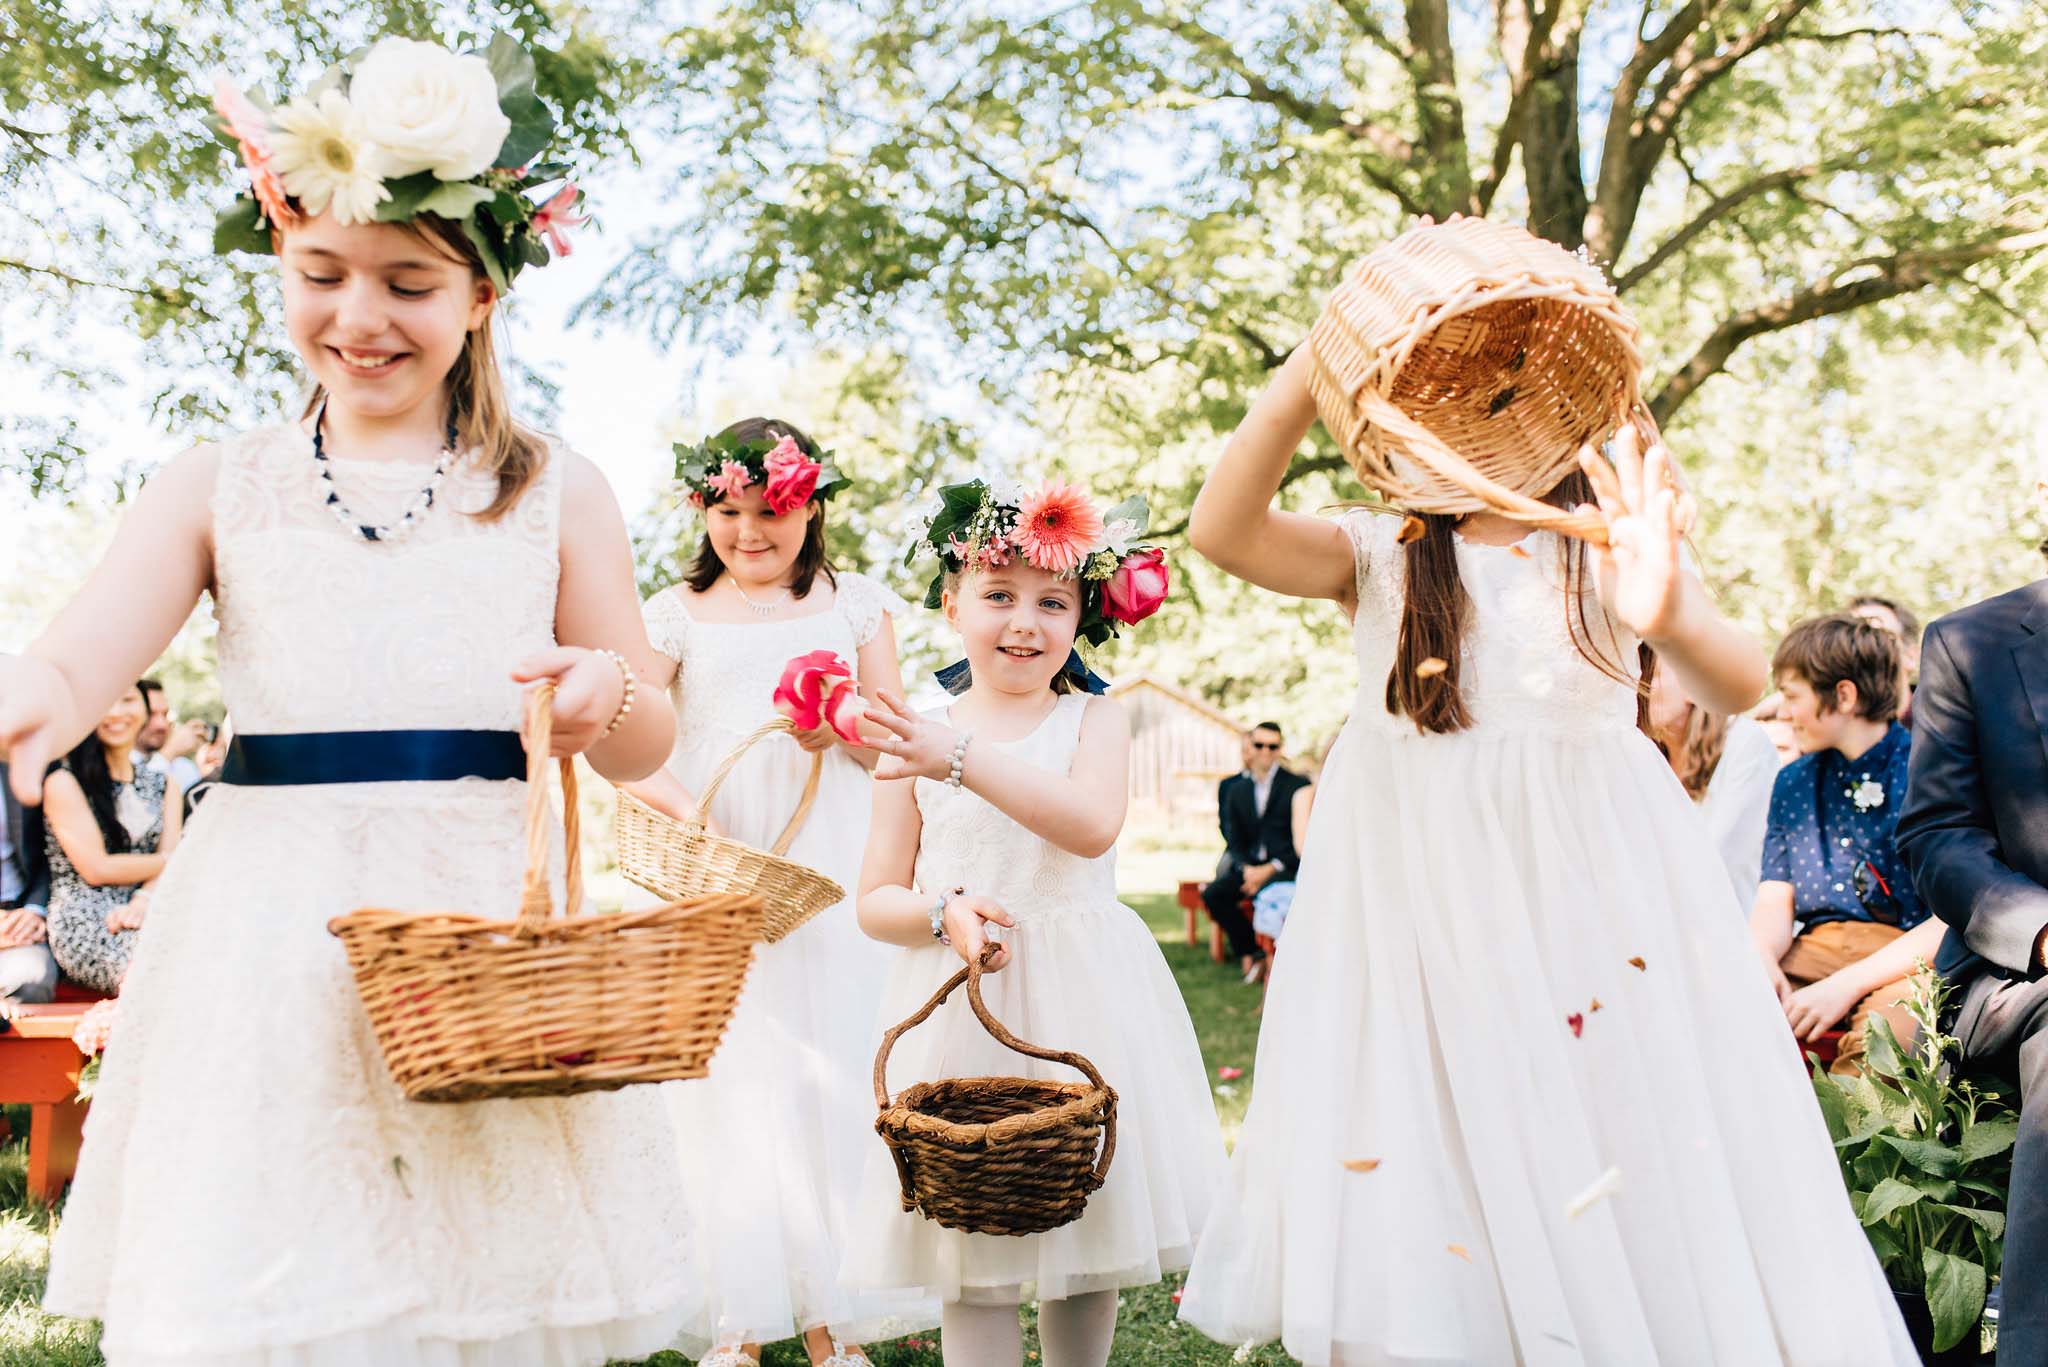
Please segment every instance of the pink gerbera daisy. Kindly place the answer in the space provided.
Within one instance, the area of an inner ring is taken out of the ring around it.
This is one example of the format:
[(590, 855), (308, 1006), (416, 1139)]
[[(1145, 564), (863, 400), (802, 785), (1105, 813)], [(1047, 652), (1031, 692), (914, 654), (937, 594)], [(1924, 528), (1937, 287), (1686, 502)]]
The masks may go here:
[(753, 479), (744, 464), (729, 460), (722, 463), (719, 471), (706, 479), (707, 488), (727, 498), (738, 498), (750, 485)]
[(1016, 547), (1034, 566), (1055, 574), (1071, 574), (1100, 539), (1105, 526), (1083, 489), (1052, 479), (1021, 503), (1013, 539)]

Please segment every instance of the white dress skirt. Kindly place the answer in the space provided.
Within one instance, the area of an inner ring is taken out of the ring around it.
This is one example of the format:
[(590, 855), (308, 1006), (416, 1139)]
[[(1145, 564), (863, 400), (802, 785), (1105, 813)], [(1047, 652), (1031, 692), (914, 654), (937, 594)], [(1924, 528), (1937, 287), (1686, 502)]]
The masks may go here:
[[(698, 1333), (722, 1344), (776, 1341), (822, 1325), (849, 1343), (892, 1337), (937, 1324), (937, 1304), (906, 1295), (856, 1293), (842, 1284), (839, 1266), (848, 1252), (848, 1213), (866, 1148), (876, 1142), (869, 1081), (876, 1038), (874, 1022), (891, 951), (860, 932), (853, 905), (870, 813), (872, 779), (843, 749), (826, 752), (818, 796), (786, 857), (831, 877), (850, 895), (786, 937), (758, 949), (733, 1019), (704, 1079), (662, 1085), (694, 1227), (706, 1232), (701, 1272), (708, 1309)], [(677, 661), (678, 740), (668, 767), (696, 795), (719, 763), (753, 729), (775, 717), (772, 693), (787, 661), (810, 651), (831, 650), (857, 670), (858, 652), (904, 604), (880, 583), (856, 572), (840, 572), (828, 609), (771, 622), (713, 623), (694, 619), (678, 588), (649, 597), (643, 612), (651, 644)], [(812, 760), (791, 738), (775, 735), (751, 748), (715, 795), (710, 813), (725, 833), (761, 848), (770, 848), (796, 809)]]
[[(916, 799), (924, 825), (914, 874), (919, 888), (933, 894), (960, 885), (1003, 906), (1017, 921), (1004, 935), (1014, 955), (1007, 967), (982, 979), (984, 1001), (993, 1016), (1024, 1041), (1088, 1057), (1118, 1094), (1117, 1147), (1105, 1181), (1076, 1222), (1028, 1237), (952, 1231), (903, 1208), (896, 1165), (870, 1122), (848, 1277), (861, 1286), (914, 1289), (945, 1301), (997, 1305), (1151, 1284), (1188, 1263), (1222, 1177), (1224, 1159), (1220, 1132), (1195, 1034), (1173, 977), (1143, 919), (1116, 900), (1114, 851), (1092, 860), (1058, 850), (967, 790), (917, 778)], [(1014, 1053), (992, 1038), (972, 1013), (963, 989), (896, 1043), (886, 1083), (892, 1096), (914, 1082), (991, 1074), (1080, 1081), (1074, 1069)], [(953, 948), (937, 944), (896, 951), (880, 1022), (884, 1029), (912, 1015), (962, 964)], [(1056, 773), (1069, 770), (1088, 698), (1063, 696), (1035, 733), (1001, 747)]]
[[(1654, 746), (1634, 728), (1634, 693), (1580, 658), (1567, 633), (1558, 540), (1537, 532), (1519, 550), (1460, 543), (1457, 563), (1472, 604), (1461, 672), (1476, 724), (1457, 735), (1424, 735), (1383, 708), (1402, 602), (1398, 520), (1359, 511), (1346, 518), (1358, 555), (1360, 696), (1321, 777), (1292, 910), (1266, 1001), (1253, 1096), (1220, 1206), (1202, 1240), (1180, 1307), (1183, 1318), (1222, 1343), (1278, 1340), (1309, 1367), (1532, 1364), (1544, 1367), (1873, 1367), (1917, 1361), (1845, 1189), (1799, 1054), (1758, 964), (1708, 830)], [(1586, 599), (1595, 641), (1633, 673), (1636, 642)]]

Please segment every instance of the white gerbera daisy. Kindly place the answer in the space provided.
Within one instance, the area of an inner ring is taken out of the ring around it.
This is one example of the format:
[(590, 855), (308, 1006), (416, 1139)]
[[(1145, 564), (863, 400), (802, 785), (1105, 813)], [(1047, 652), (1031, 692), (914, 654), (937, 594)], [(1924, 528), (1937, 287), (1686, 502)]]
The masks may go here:
[(288, 192), (310, 216), (331, 210), (337, 223), (348, 224), (373, 222), (377, 205), (390, 196), (383, 183), (374, 147), (362, 137), (359, 118), (345, 95), (330, 88), (316, 102), (301, 98), (278, 110), (272, 119), (272, 149), (270, 163)]

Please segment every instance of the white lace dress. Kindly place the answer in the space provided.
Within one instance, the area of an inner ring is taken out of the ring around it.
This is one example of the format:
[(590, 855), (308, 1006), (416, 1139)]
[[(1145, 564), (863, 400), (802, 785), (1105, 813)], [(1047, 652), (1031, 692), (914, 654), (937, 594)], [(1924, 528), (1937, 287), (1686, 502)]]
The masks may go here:
[[(1456, 561), (1472, 606), (1460, 667), (1475, 725), (1456, 735), (1424, 735), (1383, 707), (1403, 599), (1397, 518), (1349, 514), (1358, 567), (1358, 699), (1320, 777), (1296, 894), (1265, 1004), (1253, 1100), (1232, 1161), (1230, 1185), (1199, 1249), (1181, 1304), (1182, 1317), (1226, 1344), (1276, 1339), (1309, 1367), (1465, 1364), (1868, 1367), (1917, 1361), (1854, 1213), (1795, 1045), (1756, 960), (1708, 829), (1655, 748), (1634, 726), (1634, 694), (1581, 659), (1568, 639), (1557, 538), (1537, 532), (1520, 551), (1459, 542)], [(1633, 672), (1636, 642), (1588, 599), (1594, 630)], [(1619, 1191), (1579, 1208), (1612, 1169)]]
[[(914, 874), (918, 888), (933, 895), (958, 886), (995, 901), (1015, 916), (1010, 964), (983, 979), (984, 1002), (995, 1017), (1023, 1040), (1090, 1058), (1119, 1096), (1117, 1149), (1105, 1181), (1076, 1222), (1042, 1234), (1011, 1237), (961, 1233), (902, 1210), (896, 1165), (870, 1127), (849, 1276), (865, 1286), (919, 1288), (948, 1302), (1005, 1304), (1149, 1284), (1187, 1264), (1223, 1174), (1224, 1150), (1198, 1044), (1184, 1003), (1156, 942), (1137, 914), (1117, 901), (1114, 850), (1092, 860), (1059, 850), (966, 789), (918, 778), (915, 795), (923, 826)], [(932, 1017), (900, 1038), (890, 1058), (887, 1084), (893, 1096), (911, 1083), (958, 1076), (1008, 1075), (1075, 1081), (1075, 1070), (1012, 1052), (989, 1036), (958, 991)], [(952, 947), (934, 944), (896, 951), (880, 1022), (884, 1029), (913, 1014), (962, 964)], [(1087, 696), (1065, 695), (1035, 732), (1011, 743), (990, 742), (1052, 772), (1067, 773), (1076, 752)]]
[[(568, 1367), (643, 1356), (666, 1345), (697, 1311), (685, 1214), (658, 1092), (643, 1087), (567, 1100), (410, 1104), (392, 1084), (328, 919), (362, 905), (512, 914), (524, 866), (523, 782), (469, 781), (217, 789), (197, 814), (161, 881), (122, 996), (121, 1018), (88, 1119), (80, 1168), (57, 1232), (45, 1303), (54, 1312), (104, 1320), (103, 1353), (117, 1367)], [(495, 480), (467, 468), (453, 471), (434, 507), (405, 539), (372, 545), (346, 531), (323, 504), (305, 434), (282, 424), (222, 444), (213, 507), (219, 664), (225, 700), (244, 734), (420, 728), (518, 728), (522, 694), (508, 673), (519, 657), (552, 644), (562, 461), (552, 459), (535, 487), (497, 523), (461, 515), (490, 502)], [(432, 467), (339, 462), (334, 476), (349, 505), (367, 519), (392, 520)]]
[[(902, 1296), (852, 1294), (840, 1283), (840, 1262), (849, 1252), (846, 1214), (865, 1150), (875, 1139), (869, 1076), (877, 1040), (874, 1023), (890, 950), (861, 933), (850, 899), (828, 909), (785, 938), (758, 950), (735, 1014), (705, 1079), (664, 1085), (695, 1229), (712, 1231), (703, 1248), (711, 1336), (722, 1343), (775, 1341), (822, 1324), (850, 1343), (890, 1337), (937, 1324), (937, 1306)], [(677, 588), (660, 591), (643, 606), (650, 643), (675, 661), (679, 733), (669, 768), (686, 788), (699, 795), (715, 766), (752, 730), (775, 717), (772, 692), (791, 657), (830, 649), (857, 671), (859, 651), (904, 604), (893, 592), (864, 574), (840, 572), (829, 607), (796, 618), (742, 623), (698, 622)], [(759, 847), (770, 847), (795, 809), (812, 760), (790, 737), (770, 737), (751, 748), (713, 798), (712, 815), (726, 833)], [(872, 779), (851, 756), (837, 746), (825, 755), (817, 800), (786, 856), (856, 890), (869, 821)]]

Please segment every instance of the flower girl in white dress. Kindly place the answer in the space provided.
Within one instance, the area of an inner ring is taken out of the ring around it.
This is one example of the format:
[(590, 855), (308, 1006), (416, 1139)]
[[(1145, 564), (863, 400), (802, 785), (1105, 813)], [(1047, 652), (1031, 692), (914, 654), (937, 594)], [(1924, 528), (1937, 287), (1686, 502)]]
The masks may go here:
[[(888, 966), (888, 951), (860, 934), (851, 900), (833, 906), (776, 943), (759, 946), (738, 1006), (706, 1079), (665, 1084), (685, 1185), (701, 1239), (714, 1351), (701, 1367), (741, 1367), (758, 1359), (762, 1343), (802, 1334), (813, 1363), (844, 1367), (862, 1361), (857, 1344), (936, 1324), (937, 1305), (910, 1297), (850, 1293), (839, 1284), (841, 1258), (861, 1251), (847, 1244), (847, 1210), (873, 1131), (867, 1078), (874, 1044), (873, 1024)], [(651, 595), (643, 609), (650, 642), (665, 659), (680, 721), (667, 770), (627, 790), (677, 819), (688, 819), (711, 772), (749, 733), (777, 716), (773, 694), (789, 660), (813, 652), (836, 654), (866, 690), (901, 687), (891, 616), (904, 608), (898, 596), (865, 574), (831, 569), (825, 551), (825, 502), (846, 480), (806, 434), (779, 419), (750, 418), (679, 454), (678, 472), (704, 517), (705, 531), (683, 582)], [(816, 752), (824, 752), (818, 794), (786, 857), (853, 888), (866, 839), (875, 751), (851, 746), (826, 723), (793, 738), (773, 736), (753, 745), (716, 793), (708, 816), (716, 830), (762, 849), (772, 845), (797, 807)]]
[[(884, 1026), (903, 1020), (990, 941), (1001, 939), (982, 989), (989, 1011), (1019, 1038), (1090, 1058), (1118, 1094), (1118, 1144), (1104, 1183), (1075, 1222), (1043, 1233), (1010, 1237), (954, 1231), (902, 1210), (896, 1165), (871, 1128), (848, 1276), (876, 1288), (916, 1289), (944, 1300), (943, 1345), (948, 1367), (1015, 1367), (1021, 1356), (1018, 1302), (1035, 1292), (1046, 1367), (1102, 1367), (1113, 1341), (1119, 1289), (1152, 1283), (1187, 1262), (1222, 1173), (1222, 1143), (1196, 1039), (1176, 985), (1145, 923), (1116, 899), (1114, 845), (1125, 818), (1130, 736), (1120, 705), (1084, 690), (1101, 686), (1072, 653), (1077, 634), (1094, 643), (1157, 609), (1168, 574), (1157, 550), (1130, 546), (1142, 532), (1143, 505), (1134, 501), (1102, 517), (1078, 489), (1053, 483), (1034, 493), (976, 483), (945, 490), (946, 508), (926, 537), (945, 564), (934, 590), (965, 646), (967, 662), (941, 674), (960, 695), (942, 714), (916, 716), (891, 692), (869, 716), (887, 727), (859, 908), (868, 933), (899, 946), (883, 1010)], [(894, 1047), (888, 1089), (952, 1076), (1020, 1075), (1072, 1082), (1072, 1070), (1013, 1053), (994, 1041), (958, 994)]]
[[(1727, 915), (1728, 882), (1706, 828), (1638, 721), (1637, 645), (1647, 642), (1705, 706), (1740, 712), (1764, 687), (1764, 659), (1680, 566), (1675, 485), (1661, 444), (1639, 457), (1632, 429), (1615, 441), (1619, 490), (1598, 500), (1613, 546), (1601, 551), (1488, 514), (1424, 517), (1421, 537), (1401, 537), (1402, 519), (1360, 510), (1331, 521), (1269, 506), (1315, 414), (1302, 347), (1248, 414), (1196, 501), (1192, 539), (1224, 569), (1279, 593), (1336, 600), (1351, 617), (1361, 682), (1348, 725), (1327, 760), (1259, 1039), (1257, 1083), (1222, 1203), (1200, 1243), (1180, 1314), (1212, 1338), (1235, 1344), (1276, 1339), (1309, 1367), (1474, 1364), (1862, 1367), (1915, 1361), (1882, 1275), (1850, 1205), (1811, 1089), (1739, 918)], [(1577, 471), (1548, 496), (1562, 506), (1593, 502), (1590, 481)]]
[[(113, 1367), (575, 1367), (654, 1353), (700, 1315), (687, 1220), (658, 1094), (647, 1087), (565, 1098), (410, 1103), (392, 1082), (329, 919), (364, 905), (510, 916), (526, 865), (522, 684), (554, 681), (554, 753), (579, 754), (616, 781), (648, 774), (669, 748), (674, 715), (656, 690), (635, 690), (625, 656), (645, 656), (623, 518), (595, 466), (511, 420), (489, 330), (495, 299), (519, 264), (544, 259), (551, 220), (525, 174), (549, 121), (531, 95), (531, 64), (503, 37), (486, 58), (395, 39), (379, 42), (309, 100), (269, 113), (224, 85), (219, 108), (254, 177), (254, 193), (223, 218), (224, 244), (280, 253), (285, 328), (317, 387), (304, 416), (193, 448), (154, 474), (91, 580), (22, 658), (0, 657), (0, 737), (19, 796), (156, 657), (207, 590), (219, 621), (219, 677), (239, 729), (222, 778), (162, 876), (129, 974), (54, 1250), (45, 1305), (104, 1322), (100, 1348)], [(462, 141), (422, 167), (392, 103)], [(425, 190), (453, 218), (404, 212)], [(341, 166), (322, 137), (362, 159)]]

